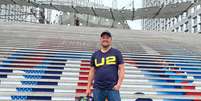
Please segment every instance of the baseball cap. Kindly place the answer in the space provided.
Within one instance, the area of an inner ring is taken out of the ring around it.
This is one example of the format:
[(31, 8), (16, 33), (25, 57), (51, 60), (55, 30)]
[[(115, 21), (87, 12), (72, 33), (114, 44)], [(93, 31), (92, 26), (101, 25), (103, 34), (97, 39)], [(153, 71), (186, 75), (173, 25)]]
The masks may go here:
[(104, 35), (109, 35), (107, 36), (112, 37), (111, 33), (109, 31), (106, 31), (102, 32), (100, 36), (102, 37)]

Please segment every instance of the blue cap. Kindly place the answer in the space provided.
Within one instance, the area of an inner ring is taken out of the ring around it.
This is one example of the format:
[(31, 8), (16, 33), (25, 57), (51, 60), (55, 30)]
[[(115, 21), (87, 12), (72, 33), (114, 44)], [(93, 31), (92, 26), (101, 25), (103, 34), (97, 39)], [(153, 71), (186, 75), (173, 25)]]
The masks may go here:
[(103, 31), (105, 32), (102, 32), (100, 36), (102, 37), (104, 35), (109, 35), (107, 36), (112, 37), (111, 33), (107, 31)]

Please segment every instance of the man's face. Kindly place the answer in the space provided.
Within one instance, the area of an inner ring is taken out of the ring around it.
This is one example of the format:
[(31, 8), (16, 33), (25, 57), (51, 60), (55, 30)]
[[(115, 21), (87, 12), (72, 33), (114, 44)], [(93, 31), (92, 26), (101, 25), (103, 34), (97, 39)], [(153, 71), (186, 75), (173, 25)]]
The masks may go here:
[(101, 45), (103, 47), (109, 47), (110, 46), (112, 42), (112, 38), (107, 35), (103, 35), (100, 39)]

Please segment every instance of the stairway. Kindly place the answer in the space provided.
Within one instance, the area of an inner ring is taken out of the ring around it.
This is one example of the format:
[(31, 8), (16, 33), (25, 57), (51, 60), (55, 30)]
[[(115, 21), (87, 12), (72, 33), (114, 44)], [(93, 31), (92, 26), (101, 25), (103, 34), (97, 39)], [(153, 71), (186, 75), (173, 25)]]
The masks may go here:
[[(27, 100), (36, 101), (75, 101), (75, 97), (84, 96), (86, 90), (88, 75), (90, 67), (90, 58), (93, 51), (99, 47), (98, 38), (99, 33), (106, 29), (98, 28), (72, 27), (49, 25), (28, 24), (26, 25), (16, 24), (0, 24), (0, 101), (23, 101)], [(154, 101), (201, 101), (201, 49), (200, 36), (194, 34), (172, 33), (137, 31), (126, 30), (110, 29), (113, 34), (113, 47), (121, 50), (124, 58), (126, 71), (125, 78), (121, 89), (120, 90), (122, 101), (135, 101), (136, 98), (150, 98)]]
[[(84, 59), (90, 56), (81, 56), (80, 58), (79, 54), (86, 54), (84, 53), (80, 53), (68, 51), (62, 51), (46, 50), (24, 49), (0, 49), (0, 55), (1, 59), (0, 68), (0, 100), (40, 100), (69, 101), (73, 101), (75, 98), (75, 91), (77, 86), (76, 83), (78, 82), (79, 78), (78, 72), (74, 66), (83, 58)], [(79, 67), (78, 68), (79, 71)]]
[[(87, 84), (88, 74), (90, 68), (89, 61), (91, 52), (51, 50), (39, 49), (29, 49), (17, 48), (13, 49), (5, 48), (0, 48), (0, 100), (40, 100), (67, 101), (71, 101), (75, 100), (75, 97), (84, 96), (85, 94)], [(200, 91), (201, 85), (200, 81), (201, 79), (201, 73), (200, 71), (201, 61), (198, 56), (190, 56), (168, 55), (160, 55), (140, 54), (124, 53), (124, 57), (126, 69), (126, 73), (124, 81), (120, 92), (123, 101), (132, 101), (137, 98), (151, 98), (157, 101), (161, 100), (182, 101), (201, 101), (201, 89)], [(139, 92), (144, 93), (143, 95), (134, 94)]]

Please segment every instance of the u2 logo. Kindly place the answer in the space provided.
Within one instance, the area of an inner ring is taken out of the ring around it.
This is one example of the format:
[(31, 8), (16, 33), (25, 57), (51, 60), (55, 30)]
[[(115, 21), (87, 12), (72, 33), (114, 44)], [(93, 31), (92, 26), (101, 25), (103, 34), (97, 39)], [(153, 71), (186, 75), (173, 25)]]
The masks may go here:
[(110, 57), (106, 57), (106, 60), (103, 56), (101, 59), (101, 62), (99, 64), (96, 58), (95, 60), (95, 64), (97, 68), (98, 67), (102, 66), (106, 64), (108, 65), (112, 64), (116, 64), (116, 57), (114, 56), (108, 56)]

